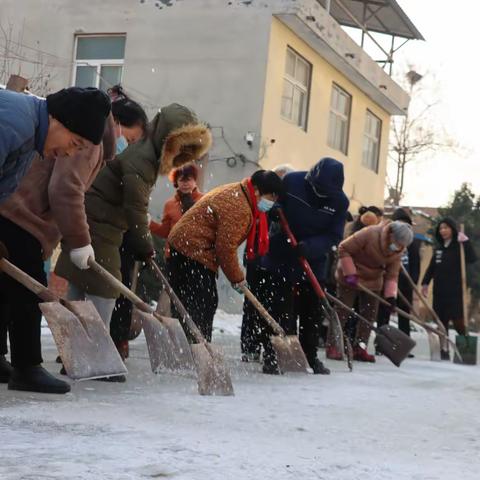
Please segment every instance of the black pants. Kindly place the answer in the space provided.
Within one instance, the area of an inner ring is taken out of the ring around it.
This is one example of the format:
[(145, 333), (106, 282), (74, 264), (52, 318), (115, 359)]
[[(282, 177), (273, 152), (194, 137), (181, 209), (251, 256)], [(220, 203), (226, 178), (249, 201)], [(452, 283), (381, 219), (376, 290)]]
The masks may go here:
[[(378, 311), (377, 322), (377, 326), (380, 327), (389, 323), (390, 315), (390, 308), (380, 303)], [(409, 336), (411, 332), (410, 322), (411, 321), (398, 314), (398, 328), (403, 332)], [(410, 305), (412, 304), (413, 300), (413, 290), (407, 288), (402, 291), (402, 293), (405, 297)], [(399, 308), (407, 313), (410, 313), (410, 306), (405, 303), (400, 297), (397, 300), (398, 309)]]
[[(269, 312), (289, 335), (299, 335), (299, 339), (308, 361), (311, 366), (317, 357), (317, 353), (320, 335), (320, 329), (323, 319), (323, 315), (319, 300), (310, 284), (306, 280), (294, 285), (283, 277), (264, 271), (263, 278), (260, 282), (259, 294), (260, 300)], [(271, 344), (269, 338), (272, 332), (263, 324), (261, 330), (261, 336), (265, 351), (265, 356), (268, 362), (268, 356), (272, 354)]]
[[(247, 354), (259, 354), (261, 350), (261, 341), (260, 334), (262, 321), (256, 309), (246, 298), (243, 307), (243, 315), (241, 333), (241, 352)], [(247, 264), (246, 273), (246, 280), (250, 289), (254, 295), (258, 297), (259, 293), (260, 281), (263, 279), (262, 272), (256, 264), (249, 263), (251, 264)]]
[[(123, 296), (120, 296), (117, 300), (112, 314), (110, 326), (110, 333), (113, 340), (116, 344), (123, 341), (128, 341), (130, 332), (131, 322), (131, 318), (133, 306), (131, 302)], [(130, 249), (129, 250), (128, 233), (124, 235), (124, 239), (120, 250), (121, 262), (122, 283), (130, 289), (132, 282), (132, 274), (135, 262), (135, 258)]]
[[(199, 263), (183, 255), (172, 248), (170, 257), (168, 260), (168, 268), (171, 285), (173, 289), (199, 329), (207, 340), (211, 341), (212, 336), (213, 322), (218, 303), (218, 295), (216, 281), (216, 273)], [(175, 317), (182, 321), (182, 316), (174, 310), (174, 305), (171, 306)], [(192, 342), (194, 342), (188, 328), (184, 327), (187, 335)]]
[[(38, 306), (40, 300), (37, 296), (5, 274), (0, 274), (0, 322), (2, 331), (8, 328), (10, 340), (11, 354), (11, 361), (13, 366), (19, 368), (33, 366), (42, 363), (41, 348), (41, 312)], [(15, 224), (0, 216), (0, 239), (5, 245), (9, 252), (9, 260), (15, 265), (39, 282), (46, 286), (46, 275), (44, 269), (42, 247), (36, 238)], [(0, 343), (4, 344), (5, 340)]]

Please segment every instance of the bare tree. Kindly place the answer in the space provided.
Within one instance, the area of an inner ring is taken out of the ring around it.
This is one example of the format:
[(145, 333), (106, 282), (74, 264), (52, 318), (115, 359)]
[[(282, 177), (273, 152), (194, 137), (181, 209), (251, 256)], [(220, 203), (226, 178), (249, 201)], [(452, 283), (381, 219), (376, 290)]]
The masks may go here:
[(38, 44), (34, 47), (29, 47), (24, 44), (24, 25), (16, 31), (14, 23), (0, 24), (0, 83), (6, 84), (11, 75), (19, 75), (28, 78), (28, 89), (39, 96), (45, 96), (50, 93), (49, 84), (56, 74), (56, 65), (53, 55), (49, 55), (41, 51)]
[(392, 183), (387, 177), (387, 184), (389, 188), (389, 199), (395, 206), (400, 204), (405, 190), (406, 168), (408, 164), (423, 157), (427, 154), (447, 149), (454, 149), (458, 147), (447, 134), (435, 115), (436, 108), (440, 103), (438, 99), (428, 98), (421, 84), (424, 76), (409, 68), (402, 83), (410, 95), (411, 101), (406, 115), (402, 117), (393, 117), (391, 127), (391, 133), (389, 157), (394, 168), (394, 179)]

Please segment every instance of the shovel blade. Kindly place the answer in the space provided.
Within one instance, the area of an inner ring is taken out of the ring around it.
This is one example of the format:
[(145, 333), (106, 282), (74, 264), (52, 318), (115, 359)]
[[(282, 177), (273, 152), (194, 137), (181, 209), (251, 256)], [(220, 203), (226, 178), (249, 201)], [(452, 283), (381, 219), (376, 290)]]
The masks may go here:
[(393, 326), (385, 325), (377, 329), (375, 342), (377, 350), (384, 354), (393, 364), (399, 367), (403, 361), (413, 349), (417, 343), (403, 332)]
[(197, 372), (198, 391), (200, 395), (230, 396), (234, 395), (233, 385), (231, 379), (230, 374), (226, 366), (223, 353), (221, 349), (210, 344), (209, 349), (203, 344), (192, 344), (191, 349)]
[(441, 360), (441, 351), (440, 340), (439, 336), (432, 332), (428, 331), (427, 332), (428, 340), (430, 351), (430, 357), (431, 361), (436, 361), (440, 362)]
[(308, 362), (302, 348), (298, 336), (290, 335), (285, 337), (277, 336), (272, 336), (271, 339), (272, 346), (276, 354), (279, 368), (281, 372), (301, 372), (306, 373), (309, 367)]
[(142, 324), (147, 344), (152, 371), (155, 373), (162, 371), (175, 372), (187, 370), (194, 371), (194, 365), (189, 346), (181, 325), (174, 319), (165, 318), (161, 321), (150, 314), (134, 309), (132, 315), (136, 322)]
[(171, 304), (170, 299), (166, 290), (164, 288), (160, 294), (159, 299), (160, 300), (158, 300), (156, 312), (162, 316), (165, 317), (171, 317)]
[(468, 365), (477, 365), (477, 351), (478, 337), (469, 335), (465, 336), (461, 335), (456, 335), (456, 345), (457, 349), (461, 356), (461, 359), (456, 352), (454, 358), (454, 363), (462, 363)]
[(69, 302), (70, 310), (57, 302), (40, 303), (40, 308), (46, 319), (53, 336), (67, 374), (72, 380), (83, 380), (127, 374), (127, 370), (101, 318), (93, 305), (90, 301)]

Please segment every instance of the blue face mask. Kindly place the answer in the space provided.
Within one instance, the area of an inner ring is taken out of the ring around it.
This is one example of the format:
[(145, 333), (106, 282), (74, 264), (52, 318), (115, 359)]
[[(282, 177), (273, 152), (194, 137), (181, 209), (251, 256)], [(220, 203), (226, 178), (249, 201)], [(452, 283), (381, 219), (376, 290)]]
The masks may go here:
[(121, 153), (128, 147), (128, 143), (125, 137), (123, 135), (119, 137), (118, 137), (116, 141), (116, 153), (117, 155)]
[(262, 198), (258, 201), (257, 206), (258, 210), (265, 213), (269, 211), (273, 208), (274, 204), (274, 202), (270, 200), (263, 198)]

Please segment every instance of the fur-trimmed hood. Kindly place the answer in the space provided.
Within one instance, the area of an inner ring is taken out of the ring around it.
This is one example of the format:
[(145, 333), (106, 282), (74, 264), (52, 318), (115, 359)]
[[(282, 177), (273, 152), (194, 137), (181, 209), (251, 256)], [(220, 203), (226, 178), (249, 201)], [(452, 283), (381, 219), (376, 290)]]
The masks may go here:
[(210, 150), (212, 143), (212, 137), (209, 128), (204, 124), (198, 121), (197, 116), (188, 108), (178, 104), (174, 103), (166, 107), (163, 107), (150, 123), (150, 131), (149, 136), (150, 140), (153, 144), (157, 158), (158, 166), (158, 174), (163, 175), (168, 174), (172, 169), (201, 158)]

